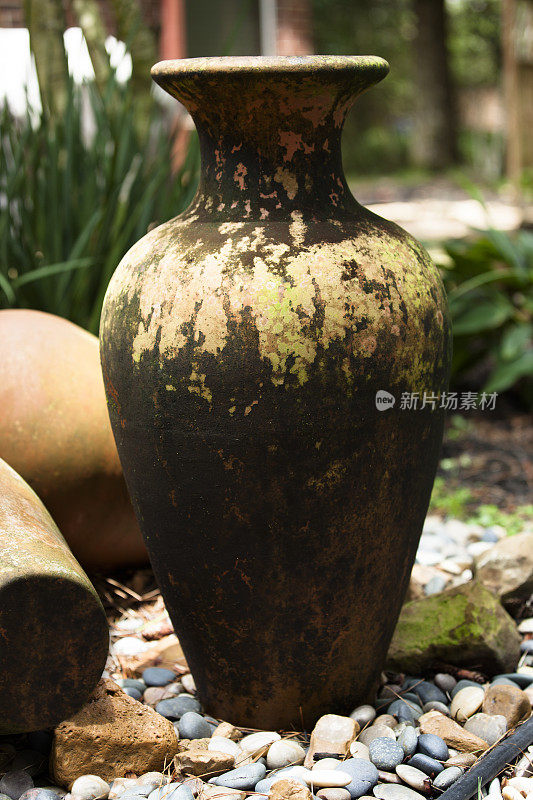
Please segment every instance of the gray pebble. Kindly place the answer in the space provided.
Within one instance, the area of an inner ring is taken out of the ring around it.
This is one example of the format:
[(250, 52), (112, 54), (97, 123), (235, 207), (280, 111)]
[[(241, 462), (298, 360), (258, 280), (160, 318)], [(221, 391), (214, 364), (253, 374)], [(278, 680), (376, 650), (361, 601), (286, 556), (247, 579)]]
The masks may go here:
[(520, 688), (524, 689), (528, 687), (533, 681), (533, 676), (525, 674), (517, 673), (505, 673), (500, 675), (495, 676), (496, 678), (501, 677), (505, 677), (514, 681)]
[(455, 687), (457, 683), (456, 679), (451, 675), (447, 673), (437, 673), (434, 677), (434, 682), (436, 686), (444, 692), (448, 694), (452, 692)]
[(128, 686), (123, 688), (123, 692), (134, 699), (140, 701), (142, 698), (143, 693), (138, 690), (137, 688)]
[(436, 760), (422, 753), (417, 753), (410, 758), (407, 764), (421, 770), (431, 777), (438, 774), (443, 770), (443, 766)]
[(507, 729), (507, 721), (505, 717), (501, 715), (491, 715), (481, 712), (474, 715), (467, 720), (464, 725), (465, 730), (477, 736), (485, 741), (490, 745), (494, 745), (505, 733)]
[(432, 785), (436, 788), (443, 790), (448, 788), (457, 780), (462, 776), (463, 772), (461, 768), (452, 766), (445, 769), (432, 781)]
[(129, 688), (134, 688), (138, 690), (142, 694), (146, 690), (147, 686), (143, 680), (130, 678), (120, 678), (115, 681), (122, 689)]
[(256, 784), (264, 778), (266, 774), (266, 765), (256, 762), (238, 768), (225, 773), (219, 777), (211, 778), (208, 782), (216, 785), (246, 791), (254, 790)]
[(171, 670), (158, 667), (149, 667), (142, 672), (142, 679), (147, 687), (152, 686), (165, 686), (176, 679), (176, 674)]
[(405, 755), (402, 746), (395, 741), (386, 737), (380, 737), (372, 741), (369, 746), (370, 761), (380, 770), (390, 771), (395, 769), (397, 765), (403, 761)]
[(452, 700), (458, 692), (464, 688), (471, 686), (480, 688), (480, 684), (474, 681), (466, 679), (460, 679), (457, 683), (453, 689), (450, 693)]
[(369, 793), (378, 782), (379, 777), (377, 767), (366, 759), (350, 758), (342, 762), (342, 771), (348, 773), (352, 778), (351, 782), (344, 788), (348, 790), (352, 799), (353, 800)]
[(402, 748), (406, 757), (410, 757), (416, 752), (418, 736), (413, 727), (406, 727), (400, 734), (397, 741)]
[(37, 787), (24, 792), (18, 800), (60, 800), (62, 795), (51, 790), (46, 788), (41, 788)]
[(391, 703), (388, 709), (388, 712), (399, 719), (399, 721), (417, 720), (423, 713), (422, 708), (416, 703), (402, 699), (398, 699)]
[(350, 718), (356, 721), (359, 725), (361, 729), (368, 725), (372, 723), (376, 717), (376, 712), (373, 706), (367, 704), (358, 707), (350, 714)]
[(175, 783), (171, 783), (158, 787), (151, 792), (148, 796), (148, 800), (194, 800), (194, 796), (189, 786), (185, 784)]
[(181, 738), (188, 739), (192, 739), (209, 738), (212, 733), (212, 726), (198, 713), (194, 711), (186, 711), (181, 717), (179, 721), (179, 733)]
[(499, 677), (492, 680), (491, 686), (498, 685), (505, 685), (512, 686), (516, 688), (520, 688), (516, 682), (508, 678), (504, 677)]
[(431, 701), (423, 705), (424, 714), (430, 711), (438, 711), (446, 716), (450, 717), (451, 713), (449, 707), (443, 703), (436, 701)]
[(24, 770), (6, 772), (0, 780), (0, 793), (6, 795), (13, 800), (18, 800), (26, 792), (30, 789), (34, 788), (34, 784), (30, 775)]
[(435, 684), (428, 681), (423, 681), (413, 688), (414, 693), (419, 697), (423, 704), (428, 702), (435, 701), (441, 702), (446, 705), (447, 701), (447, 695), (437, 686)]
[(426, 755), (438, 761), (446, 761), (449, 757), (449, 752), (448, 747), (442, 738), (434, 734), (421, 734), (418, 738), (418, 743), (417, 748), (418, 752)]
[(170, 720), (180, 720), (185, 713), (190, 711), (195, 712), (199, 712), (201, 708), (197, 699), (188, 695), (182, 694), (175, 697), (162, 700), (156, 705), (155, 710), (160, 714)]

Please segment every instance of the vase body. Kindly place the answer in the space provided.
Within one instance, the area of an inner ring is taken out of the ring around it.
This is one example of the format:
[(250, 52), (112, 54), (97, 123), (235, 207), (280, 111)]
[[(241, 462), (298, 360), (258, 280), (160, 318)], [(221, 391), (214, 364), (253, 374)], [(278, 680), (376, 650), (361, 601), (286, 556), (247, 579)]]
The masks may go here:
[[(364, 209), (349, 193), (341, 167), (340, 136), (343, 120), (356, 95), (386, 74), (386, 63), (371, 57), (310, 57), (262, 59), (195, 59), (155, 65), (153, 78), (188, 107), (199, 131), (203, 171), (196, 200), (183, 215), (151, 231), (124, 257), (109, 286), (101, 322), (101, 356), (111, 421), (129, 490), (161, 589), (206, 710), (215, 717), (251, 727), (303, 729), (325, 712), (347, 713), (373, 696), (406, 590), (430, 496), (442, 436), (443, 414), (436, 401), (414, 411), (400, 407), (402, 392), (436, 395), (446, 387), (449, 367), (449, 329), (445, 298), (439, 276), (422, 247), (401, 229)], [(376, 393), (382, 389), (397, 398), (394, 407), (377, 408)]]

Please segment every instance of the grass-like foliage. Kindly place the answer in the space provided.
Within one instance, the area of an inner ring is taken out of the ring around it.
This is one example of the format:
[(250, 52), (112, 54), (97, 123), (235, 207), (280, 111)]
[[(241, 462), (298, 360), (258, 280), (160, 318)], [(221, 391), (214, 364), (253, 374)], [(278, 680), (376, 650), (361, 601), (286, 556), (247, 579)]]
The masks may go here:
[(1, 113), (0, 156), (0, 308), (19, 307), (39, 309), (63, 316), (97, 334), (102, 302), (111, 276), (125, 252), (152, 227), (177, 215), (190, 203), (196, 187), (199, 159), (195, 136), (191, 141), (185, 162), (173, 174), (172, 167), (174, 143), (161, 111), (154, 102), (149, 124), (140, 124), (134, 97), (128, 86), (118, 83), (113, 75), (102, 92), (92, 84), (77, 85), (69, 81), (65, 112), (60, 115), (41, 114), (15, 119), (6, 107)]

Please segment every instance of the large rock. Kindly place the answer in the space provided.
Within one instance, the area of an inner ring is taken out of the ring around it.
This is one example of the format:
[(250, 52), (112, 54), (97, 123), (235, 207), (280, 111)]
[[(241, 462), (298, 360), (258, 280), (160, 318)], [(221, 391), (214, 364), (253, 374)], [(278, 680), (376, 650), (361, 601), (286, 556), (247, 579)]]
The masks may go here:
[(350, 745), (355, 739), (360, 729), (359, 724), (353, 718), (334, 714), (326, 714), (319, 718), (311, 734), (310, 745), (305, 758), (305, 767), (310, 768), (314, 764), (314, 753), (326, 753), (343, 758), (348, 754)]
[(77, 777), (86, 774), (96, 775), (109, 782), (130, 772), (139, 775), (152, 771), (161, 771), (170, 763), (178, 748), (177, 736), (171, 723), (153, 710), (128, 696), (111, 679), (102, 679), (86, 705), (74, 716), (63, 722), (55, 729), (50, 762), (52, 774), (59, 785), (69, 787)]
[(475, 571), (476, 579), (480, 582), (490, 591), (500, 597), (504, 605), (511, 605), (522, 600), (527, 600), (533, 592), (533, 533), (525, 533), (503, 538), (494, 547), (478, 556), (475, 560)]
[(479, 583), (473, 581), (434, 596), (406, 603), (402, 609), (388, 654), (387, 664), (391, 669), (416, 674), (442, 662), (463, 667), (471, 666), (481, 669), (490, 675), (514, 670), (519, 657), (521, 639), (512, 619), (502, 607), (497, 597)]
[(52, 727), (81, 707), (97, 684), (105, 665), (109, 642), (107, 621), (97, 593), (71, 552), (53, 520), (38, 497), (19, 475), (0, 459), (0, 734), (26, 732)]
[(455, 721), (437, 711), (430, 711), (420, 717), (419, 722), (421, 734), (433, 734), (443, 739), (447, 745), (460, 752), (473, 753), (479, 753), (488, 749), (489, 744), (474, 734), (466, 730)]
[(85, 567), (100, 568), (142, 563), (148, 559), (127, 493), (109, 421), (100, 364), (97, 338), (64, 319), (42, 312), (16, 309), (0, 311), (0, 456), (26, 480), (45, 504), (75, 555)]

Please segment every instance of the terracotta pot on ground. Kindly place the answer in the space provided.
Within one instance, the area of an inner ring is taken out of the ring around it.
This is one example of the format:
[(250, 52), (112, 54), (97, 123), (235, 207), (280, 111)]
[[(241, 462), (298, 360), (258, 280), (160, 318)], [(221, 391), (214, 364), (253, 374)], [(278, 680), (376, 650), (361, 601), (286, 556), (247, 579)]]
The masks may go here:
[(449, 325), (442, 283), (425, 250), (401, 229), (362, 208), (350, 194), (341, 167), (340, 138), (343, 120), (355, 97), (385, 76), (388, 65), (377, 57), (310, 57), (296, 58), (222, 58), (164, 62), (153, 68), (153, 79), (189, 108), (199, 132), (203, 164), (199, 192), (187, 212), (150, 232), (124, 257), (109, 286), (101, 324), (101, 356), (112, 424), (130, 492), (162, 591), (207, 712), (249, 727), (303, 729), (326, 711), (346, 713), (372, 697), (406, 590), (430, 496), (442, 434), (443, 414), (436, 399), (415, 410), (403, 408), (402, 392), (436, 396), (446, 386), (449, 366)]
[(108, 417), (99, 361), (97, 338), (67, 320), (49, 314), (31, 310), (5, 310), (0, 312), (0, 456), (27, 481), (45, 504), (75, 555), (86, 568), (99, 569), (143, 563), (147, 557), (127, 492)]
[(42, 502), (18, 474), (0, 458), (0, 733), (15, 733), (39, 730), (53, 726), (80, 708), (96, 686), (106, 663), (109, 638), (105, 613), (96, 592), (72, 554)]

